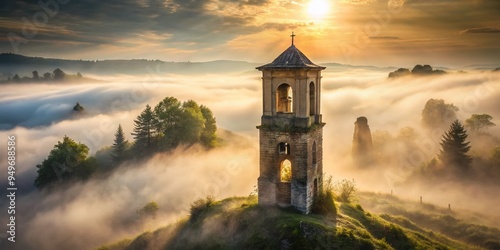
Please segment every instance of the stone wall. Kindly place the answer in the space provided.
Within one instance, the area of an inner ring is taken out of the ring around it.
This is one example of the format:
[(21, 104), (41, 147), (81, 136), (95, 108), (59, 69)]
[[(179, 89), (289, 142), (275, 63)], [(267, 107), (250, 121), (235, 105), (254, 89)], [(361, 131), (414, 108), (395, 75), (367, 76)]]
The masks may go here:
[[(319, 188), (322, 182), (322, 126), (318, 126), (317, 128), (307, 132), (273, 131), (265, 128), (261, 128), (259, 133), (260, 147), (260, 176), (258, 181), (259, 199), (259, 203), (264, 204), (277, 204), (280, 199), (277, 187), (280, 183), (280, 163), (286, 159), (290, 160), (292, 164), (291, 197), (291, 205), (305, 213), (309, 213), (313, 201), (314, 193), (314, 180), (317, 179)], [(290, 151), (286, 154), (280, 154), (278, 145), (283, 142), (290, 144)], [(313, 164), (312, 150), (314, 142), (316, 145), (316, 164)]]
[(355, 127), (353, 137), (352, 152), (352, 156), (355, 164), (359, 167), (364, 167), (370, 165), (373, 160), (372, 157), (372, 151), (373, 149), (371, 133), (368, 123), (367, 117), (358, 117), (355, 123)]

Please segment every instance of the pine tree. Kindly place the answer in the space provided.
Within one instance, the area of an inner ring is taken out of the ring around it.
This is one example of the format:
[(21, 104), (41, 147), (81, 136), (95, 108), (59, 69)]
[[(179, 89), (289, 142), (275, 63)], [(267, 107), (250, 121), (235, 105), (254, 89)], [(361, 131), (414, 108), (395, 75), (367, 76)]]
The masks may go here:
[(134, 146), (136, 151), (141, 152), (145, 152), (152, 150), (155, 144), (154, 137), (156, 132), (155, 127), (156, 126), (154, 113), (149, 105), (146, 105), (146, 107), (137, 118), (134, 122), (134, 132), (132, 133), (134, 140)]
[(466, 142), (467, 136), (468, 138), (467, 132), (459, 120), (455, 120), (450, 126), (449, 130), (444, 134), (442, 140), (440, 144), (443, 147), (440, 151), (439, 158), (443, 164), (447, 165), (451, 165), (456, 167), (462, 170), (467, 170), (469, 167), (472, 160), (470, 156), (467, 155), (467, 153), (470, 149), (469, 142)]
[(115, 132), (115, 137), (114, 142), (112, 147), (113, 149), (111, 155), (114, 164), (116, 164), (120, 163), (125, 159), (126, 155), (126, 151), (128, 142), (125, 138), (125, 137), (121, 124), (118, 127), (116, 134)]

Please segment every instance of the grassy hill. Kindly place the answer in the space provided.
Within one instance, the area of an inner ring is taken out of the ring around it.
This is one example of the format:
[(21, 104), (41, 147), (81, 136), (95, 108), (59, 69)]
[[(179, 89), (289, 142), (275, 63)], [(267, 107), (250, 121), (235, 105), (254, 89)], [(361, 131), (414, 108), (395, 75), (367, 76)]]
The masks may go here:
[[(303, 215), (289, 209), (275, 207), (259, 206), (255, 196), (227, 198), (221, 201), (205, 201), (197, 205), (197, 210), (190, 217), (152, 232), (146, 232), (133, 239), (126, 239), (110, 245), (101, 247), (100, 250), (137, 249), (500, 249), (500, 229), (470, 224), (449, 214), (445, 214), (433, 207), (422, 207), (418, 210), (404, 209), (406, 201), (389, 196), (371, 193), (361, 193), (359, 197), (360, 202), (381, 209), (396, 209), (394, 214), (383, 213), (379, 215), (366, 211), (358, 204), (336, 202), (338, 215)], [(472, 237), (467, 237), (461, 234), (465, 230)]]

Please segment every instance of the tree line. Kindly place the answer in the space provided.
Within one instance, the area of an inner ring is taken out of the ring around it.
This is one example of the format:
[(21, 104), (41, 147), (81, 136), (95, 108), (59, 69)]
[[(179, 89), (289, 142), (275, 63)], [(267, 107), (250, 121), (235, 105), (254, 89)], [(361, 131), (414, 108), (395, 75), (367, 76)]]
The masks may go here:
[(12, 82), (16, 83), (25, 82), (32, 82), (55, 81), (60, 81), (67, 80), (82, 79), (83, 77), (81, 73), (77, 71), (77, 74), (71, 75), (73, 74), (68, 74), (59, 68), (56, 68), (52, 73), (50, 72), (46, 72), (41, 75), (36, 70), (32, 72), (32, 77), (25, 76), (21, 77), (17, 74), (11, 77), (9, 76), (7, 80), (4, 82)]
[(99, 170), (104, 171), (111, 169), (126, 161), (139, 160), (157, 153), (168, 152), (181, 145), (188, 145), (200, 144), (207, 149), (216, 147), (217, 143), (216, 130), (217, 132), (216, 120), (208, 106), (200, 105), (193, 100), (182, 102), (173, 97), (166, 97), (153, 108), (148, 104), (133, 122), (134, 126), (132, 134), (133, 141), (129, 142), (126, 138), (124, 130), (119, 123), (112, 146), (107, 148), (106, 153), (111, 157), (111, 162), (103, 164), (98, 161), (95, 156), (89, 156), (89, 149), (85, 144), (79, 143), (65, 135), (63, 141), (56, 144), (45, 160), (37, 166), (37, 176), (33, 184), (40, 189), (61, 181), (86, 180)]
[(418, 131), (412, 127), (405, 127), (401, 129), (394, 136), (391, 132), (384, 130), (378, 130), (372, 133), (373, 147), (373, 162), (382, 166), (395, 166), (404, 167), (406, 172), (404, 179), (397, 179), (400, 183), (419, 181), (431, 182), (436, 181), (442, 181), (445, 177), (465, 181), (478, 181), (495, 183), (500, 177), (500, 139), (494, 135), (489, 133), (488, 129), (496, 125), (491, 115), (483, 113), (472, 114), (467, 118), (459, 119), (458, 114), (459, 108), (451, 103), (447, 103), (442, 99), (428, 99), (421, 113), (421, 125), (423, 129)]

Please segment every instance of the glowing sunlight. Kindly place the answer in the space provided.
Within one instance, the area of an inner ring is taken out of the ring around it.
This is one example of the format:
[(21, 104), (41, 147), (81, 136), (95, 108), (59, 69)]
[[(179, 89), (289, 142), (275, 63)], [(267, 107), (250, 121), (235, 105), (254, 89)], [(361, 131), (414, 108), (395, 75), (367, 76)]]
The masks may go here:
[(311, 1), (308, 6), (308, 12), (312, 18), (317, 19), (323, 18), (328, 12), (329, 10), (329, 4), (327, 0), (311, 0)]

